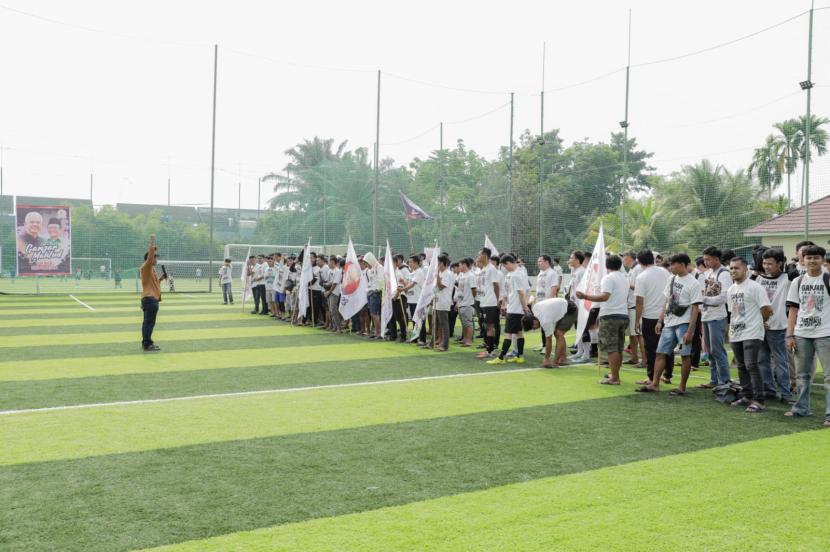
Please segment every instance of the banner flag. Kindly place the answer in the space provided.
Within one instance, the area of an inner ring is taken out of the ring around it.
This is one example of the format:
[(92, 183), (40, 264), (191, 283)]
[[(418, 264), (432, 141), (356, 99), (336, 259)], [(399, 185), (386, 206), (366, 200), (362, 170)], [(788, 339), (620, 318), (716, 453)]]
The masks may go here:
[(427, 256), (426, 262), (428, 262), (427, 273), (424, 280), (413, 317), (414, 326), (413, 339), (417, 338), (420, 332), (421, 327), (424, 321), (427, 307), (432, 302), (437, 270), (437, 260), (440, 250), (437, 244), (435, 248), (426, 248), (425, 252)]
[(243, 311), (246, 298), (248, 294), (251, 290), (249, 277), (250, 275), (248, 269), (248, 260), (250, 256), (251, 252), (251, 247), (249, 247), (248, 252), (243, 261), (243, 266), (241, 274), (242, 290), (242, 299), (241, 299)]
[(390, 244), (387, 238), (386, 249), (383, 268), (383, 278), (381, 314), (381, 326), (382, 332), (385, 331), (386, 326), (393, 316), (393, 299), (398, 287), (397, 281), (395, 277), (395, 272)]
[(16, 275), (21, 276), (58, 275), (68, 276), (72, 274), (70, 206), (39, 206), (18, 204), (16, 208)]
[(303, 252), (303, 257), (301, 273), (299, 284), (298, 308), (299, 316), (305, 317), (306, 311), (309, 305), (309, 286), (313, 277), (312, 266), (310, 260), (310, 244), (311, 240), (310, 238)]
[(401, 200), (404, 206), (405, 218), (411, 220), (433, 220), (433, 217), (427, 213), (406, 196), (403, 192), (399, 192)]
[(499, 252), (495, 246), (492, 242), (487, 234), (485, 234), (484, 247), (490, 249), (492, 254), (493, 255), (500, 256)]
[(349, 238), (346, 259), (343, 272), (339, 310), (344, 320), (349, 320), (362, 309), (367, 302), (367, 282), (362, 276), (360, 266), (353, 245), (351, 238)]
[[(601, 289), (601, 280), (606, 275), (605, 262), (605, 253), (604, 230), (601, 224), (597, 239), (592, 255), (590, 263), (582, 279), (577, 288), (578, 291), (592, 295), (599, 294)], [(577, 338), (579, 340), (585, 329), (590, 311), (593, 305), (591, 301), (583, 300), (576, 300), (578, 309)]]

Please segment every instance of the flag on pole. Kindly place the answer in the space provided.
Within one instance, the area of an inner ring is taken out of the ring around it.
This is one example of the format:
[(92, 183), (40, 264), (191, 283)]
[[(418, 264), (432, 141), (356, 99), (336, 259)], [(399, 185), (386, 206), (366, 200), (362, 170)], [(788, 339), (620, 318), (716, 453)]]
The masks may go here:
[(347, 250), (346, 261), (343, 272), (339, 310), (344, 320), (349, 320), (362, 309), (367, 302), (367, 285), (366, 281), (362, 276), (360, 268), (351, 238), (349, 238)]
[[(590, 263), (576, 290), (591, 295), (595, 295), (601, 293), (601, 280), (606, 275), (605, 262), (605, 255), (604, 232), (603, 227), (601, 224), (596, 243), (592, 254)], [(580, 300), (576, 301), (578, 309), (577, 339), (580, 339), (584, 331), (591, 308), (594, 306), (592, 302), (586, 299)]]
[(426, 308), (432, 301), (437, 271), (437, 260), (440, 250), (437, 246), (434, 248), (426, 248), (425, 252), (427, 255), (428, 268), (416, 306), (415, 312), (413, 316), (414, 328), (413, 335), (418, 337), (422, 325), (426, 316)]
[(388, 323), (393, 318), (393, 299), (398, 287), (397, 281), (395, 277), (395, 272), (390, 245), (388, 239), (387, 241), (383, 270), (384, 275), (383, 280), (381, 314), (381, 330), (385, 329)]
[(405, 218), (409, 220), (417, 220), (421, 219), (426, 220), (433, 220), (433, 217), (427, 213), (406, 196), (403, 192), (399, 192), (402, 203), (404, 208)]
[(499, 252), (495, 246), (492, 242), (487, 234), (485, 234), (484, 247), (490, 249), (493, 256), (494, 255), (499, 256)]
[(303, 252), (303, 257), (301, 273), (299, 284), (298, 301), (298, 309), (299, 315), (304, 317), (309, 305), (309, 286), (312, 279), (313, 278), (312, 267), (310, 260), (310, 244), (311, 240), (310, 238)]
[(244, 305), (247, 295), (251, 291), (249, 279), (248, 262), (251, 253), (251, 249), (249, 246), (248, 252), (243, 261), (243, 266), (241, 275), (242, 291), (242, 298), (241, 300), (243, 309), (244, 311)]

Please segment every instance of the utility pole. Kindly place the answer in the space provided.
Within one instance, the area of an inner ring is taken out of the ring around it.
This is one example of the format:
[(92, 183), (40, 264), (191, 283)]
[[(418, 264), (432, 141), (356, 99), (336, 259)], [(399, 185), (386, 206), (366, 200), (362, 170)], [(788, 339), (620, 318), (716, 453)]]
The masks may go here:
[(214, 194), (215, 172), (215, 146), (216, 124), (217, 84), (218, 62), (218, 44), (214, 44), (214, 65), (213, 88), (212, 119), (211, 160), (210, 195), (209, 245), (208, 258), (209, 263), (208, 270), (208, 291), (212, 293), (213, 269), (214, 229)]
[(620, 124), (624, 131), (623, 156), (623, 172), (620, 202), (620, 254), (625, 248), (625, 200), (627, 195), (628, 175), (628, 131), (629, 123), (628, 119), (629, 109), (629, 87), (630, 65), (631, 41), (631, 10), (629, 10), (628, 41), (628, 46), (625, 87), (625, 114), (624, 119)]
[(444, 159), (443, 136), (443, 122), (439, 122), (439, 159), (440, 163), (439, 168), (439, 198), (441, 205), (441, 212), (439, 216), (439, 240), (443, 247), (447, 247), (444, 238), (444, 218), (445, 214), (444, 205)]
[(514, 129), (514, 93), (510, 92), (510, 118), (509, 141), (508, 164), (508, 225), (507, 240), (509, 251), (513, 251), (512, 215), (513, 211), (513, 161), (514, 139), (513, 133)]
[(806, 104), (805, 139), (804, 172), (804, 181), (802, 197), (802, 202), (805, 206), (804, 215), (804, 233), (805, 239), (809, 239), (809, 235), (810, 231), (809, 226), (809, 187), (810, 183), (809, 176), (811, 153), (810, 143), (811, 125), (811, 91), (813, 84), (811, 80), (812, 58), (813, 22), (814, 16), (814, 0), (813, 0), (809, 14), (808, 52), (807, 75), (807, 80), (800, 83), (800, 87), (807, 92)]
[(381, 71), (377, 70), (377, 93), (376, 116), (376, 129), (375, 152), (375, 173), (373, 194), (372, 207), (372, 239), (373, 251), (377, 253), (377, 216), (378, 200), (379, 178), (379, 154), (380, 144), (379, 139), (380, 117)]
[(540, 134), (538, 142), (539, 148), (539, 171), (538, 194), (538, 209), (539, 213), (538, 228), (539, 257), (543, 254), (543, 187), (544, 147), (545, 143), (544, 132), (544, 97), (545, 75), (545, 42), (543, 42), (542, 63), (542, 85), (540, 97)]

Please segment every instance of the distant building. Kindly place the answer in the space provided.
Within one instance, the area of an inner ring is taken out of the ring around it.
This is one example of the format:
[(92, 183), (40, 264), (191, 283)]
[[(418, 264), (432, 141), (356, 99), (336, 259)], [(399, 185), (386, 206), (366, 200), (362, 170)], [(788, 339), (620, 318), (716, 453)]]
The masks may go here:
[[(805, 215), (805, 209), (803, 206), (771, 218), (743, 232), (744, 236), (760, 238), (761, 243), (769, 247), (781, 247), (788, 258), (795, 256), (795, 244), (804, 239)], [(830, 195), (809, 203), (809, 239), (815, 243), (827, 249), (830, 242)]]

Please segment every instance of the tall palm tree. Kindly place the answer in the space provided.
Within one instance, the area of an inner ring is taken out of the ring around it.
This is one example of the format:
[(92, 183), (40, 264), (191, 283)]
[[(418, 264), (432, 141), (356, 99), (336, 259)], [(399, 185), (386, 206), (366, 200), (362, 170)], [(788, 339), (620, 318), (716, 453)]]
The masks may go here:
[[(807, 115), (803, 115), (798, 118), (799, 130), (801, 137), (799, 143), (799, 157), (803, 163), (807, 163), (808, 158), (807, 143), (807, 132), (809, 127), (809, 158), (812, 159), (814, 152), (816, 156), (823, 156), (827, 151), (827, 143), (828, 135), (827, 130), (821, 127), (830, 121), (828, 118), (811, 115), (808, 122)], [(802, 197), (802, 204), (809, 203), (809, 197)]]
[(780, 146), (771, 133), (766, 139), (765, 143), (762, 147), (754, 149), (753, 159), (747, 170), (747, 174), (751, 177), (755, 175), (762, 190), (766, 189), (768, 198), (771, 199), (773, 189), (782, 183), (782, 172), (777, 162), (777, 148)]
[(787, 174), (787, 198), (790, 204), (792, 200), (791, 193), (791, 176), (796, 170), (799, 159), (800, 140), (802, 136), (799, 130), (799, 121), (796, 119), (789, 119), (772, 125), (781, 133), (775, 139), (777, 143), (777, 156), (778, 172)]

